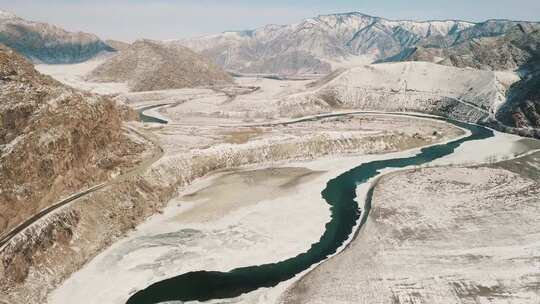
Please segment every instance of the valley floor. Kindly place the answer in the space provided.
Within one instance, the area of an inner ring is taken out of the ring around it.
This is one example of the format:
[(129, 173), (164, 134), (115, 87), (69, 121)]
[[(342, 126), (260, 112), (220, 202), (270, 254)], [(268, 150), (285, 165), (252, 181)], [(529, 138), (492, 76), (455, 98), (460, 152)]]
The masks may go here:
[[(9, 295), (0, 295), (0, 302), (19, 303), (124, 303), (131, 294), (159, 280), (192, 270), (222, 270), (282, 260), (306, 251), (321, 235), (331, 214), (320, 193), (328, 180), (366, 161), (414, 154), (421, 147), (463, 136), (464, 131), (450, 124), (435, 120), (377, 113), (299, 120), (302, 116), (328, 112), (329, 107), (313, 101), (290, 112), (291, 96), (304, 97), (318, 92), (321, 87), (309, 80), (276, 80), (253, 77), (238, 78), (236, 86), (225, 88), (204, 88), (128, 93), (121, 84), (91, 84), (80, 77), (86, 66), (73, 66), (68, 74), (44, 65), (40, 68), (74, 86), (96, 91), (117, 94), (116, 99), (135, 108), (162, 105), (144, 112), (169, 122), (165, 124), (131, 122), (128, 126), (150, 135), (163, 149), (163, 156), (146, 170), (141, 171), (104, 192), (94, 194), (63, 209), (57, 220), (62, 221), (75, 211), (79, 219), (70, 225), (68, 240), (37, 243), (40, 259), (30, 266), (28, 281), (15, 283)], [(507, 286), (493, 278), (476, 280), (501, 264), (502, 279), (522, 279), (507, 291), (531, 300), (534, 294), (523, 291), (538, 274), (525, 267), (535, 262), (538, 227), (533, 226), (537, 180), (507, 170), (519, 162), (478, 167), (478, 164), (494, 163), (538, 148), (537, 142), (497, 132), (495, 138), (464, 144), (453, 154), (429, 165), (452, 168), (424, 168), (392, 174), (382, 179), (377, 187), (368, 223), (347, 249), (319, 266), (273, 288), (260, 290), (218, 303), (273, 303), (277, 302), (334, 303), (378, 302), (411, 303), (421, 298), (437, 300), (451, 293), (446, 286), (460, 292), (464, 303), (482, 293), (485, 298)], [(426, 297), (420, 292), (427, 275), (431, 280), (425, 289), (437, 286), (441, 296)], [(500, 242), (502, 251), (487, 258), (492, 242)], [(524, 166), (536, 173), (539, 159), (532, 157)], [(500, 215), (510, 203), (517, 208), (509, 216)], [(362, 186), (358, 191), (358, 201), (363, 202), (368, 189)], [(472, 200), (488, 207), (498, 202), (497, 208), (479, 208)], [(460, 233), (458, 219), (467, 229)], [(485, 268), (473, 267), (473, 263), (482, 262)], [(351, 109), (337, 108), (331, 111), (347, 111)], [(325, 86), (336, 80), (326, 79)]]
[[(198, 153), (208, 153), (213, 150), (227, 155), (232, 148), (241, 153), (278, 144), (285, 146), (267, 152), (271, 158), (266, 164), (244, 166), (239, 170), (226, 170), (197, 181), (183, 190), (169, 202), (163, 213), (152, 217), (126, 238), (116, 243), (75, 274), (50, 296), (49, 303), (64, 303), (76, 301), (80, 303), (125, 303), (129, 294), (153, 282), (184, 272), (207, 269), (224, 271), (237, 267), (268, 263), (294, 256), (305, 251), (319, 238), (330, 215), (327, 205), (320, 194), (327, 181), (361, 162), (383, 156), (360, 156), (364, 153), (399, 151), (458, 136), (462, 131), (445, 123), (428, 120), (374, 114), (331, 118), (285, 126), (246, 129), (254, 134), (247, 136), (242, 132), (232, 134), (242, 138), (224, 136), (226, 143), (212, 143), (218, 135), (214, 128), (180, 128), (176, 126), (164, 126), (154, 131), (164, 144), (165, 156), (157, 165), (156, 170), (170, 170)], [(269, 301), (278, 288), (267, 294), (249, 294), (247, 300), (255, 303)], [(354, 154), (347, 157), (332, 156), (313, 161), (293, 161), (309, 158), (305, 153), (323, 156), (336, 153), (342, 154), (348, 150)], [(227, 134), (239, 128), (219, 127), (220, 132)], [(339, 146), (332, 148), (327, 143), (333, 141)], [(412, 124), (423, 127), (409, 128)], [(120, 282), (111, 286), (110, 281)], [(434, 129), (440, 135), (434, 136)]]

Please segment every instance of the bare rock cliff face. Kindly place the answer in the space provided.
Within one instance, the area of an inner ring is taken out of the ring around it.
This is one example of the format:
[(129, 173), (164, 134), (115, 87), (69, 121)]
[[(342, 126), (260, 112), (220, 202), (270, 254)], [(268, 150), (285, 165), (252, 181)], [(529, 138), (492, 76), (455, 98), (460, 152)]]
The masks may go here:
[(88, 78), (95, 81), (114, 82), (128, 82), (131, 91), (147, 91), (202, 86), (231, 84), (233, 80), (230, 75), (204, 57), (182, 46), (173, 46), (149, 40), (139, 40), (102, 64), (89, 74)]
[(133, 142), (123, 133), (121, 118), (124, 111), (110, 99), (76, 91), (57, 82), (51, 78), (37, 73), (30, 62), (7, 47), (0, 45), (0, 235), (27, 219), (40, 210), (54, 203), (59, 199), (83, 188), (104, 180), (114, 173), (131, 163), (133, 157), (144, 149)]

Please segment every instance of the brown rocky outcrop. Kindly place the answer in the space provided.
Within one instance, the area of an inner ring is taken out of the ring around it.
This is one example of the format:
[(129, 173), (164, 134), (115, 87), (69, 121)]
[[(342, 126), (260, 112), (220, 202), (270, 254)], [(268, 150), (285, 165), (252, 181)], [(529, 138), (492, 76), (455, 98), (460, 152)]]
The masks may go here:
[(61, 198), (79, 190), (105, 180), (113, 174), (130, 165), (134, 159), (144, 148), (130, 140), (123, 130), (121, 117), (125, 114), (125, 110), (108, 98), (77, 91), (35, 71), (33, 65), (14, 51), (0, 44), (0, 235), (26, 220), (40, 210), (49, 206)]

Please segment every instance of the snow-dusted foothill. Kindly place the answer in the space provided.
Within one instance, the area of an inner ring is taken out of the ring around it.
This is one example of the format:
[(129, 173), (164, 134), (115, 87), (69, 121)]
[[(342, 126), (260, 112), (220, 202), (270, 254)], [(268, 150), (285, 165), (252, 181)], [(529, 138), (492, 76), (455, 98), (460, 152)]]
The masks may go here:
[(208, 59), (183, 46), (166, 44), (157, 41), (145, 40), (137, 40), (114, 56), (108, 59), (89, 73), (88, 77), (90, 81), (111, 82), (126, 82), (131, 91), (146, 91), (183, 88), (188, 87), (209, 86), (230, 85), (233, 81), (232, 77)]
[(315, 90), (290, 95), (283, 99), (280, 105), (281, 112), (290, 113), (321, 112), (339, 108), (391, 111), (417, 111), (440, 115), (472, 122), (480, 122), (494, 116), (497, 109), (506, 99), (507, 81), (500, 81), (496, 72), (450, 67), (424, 62), (403, 62), (378, 64), (356, 67), (350, 69)]

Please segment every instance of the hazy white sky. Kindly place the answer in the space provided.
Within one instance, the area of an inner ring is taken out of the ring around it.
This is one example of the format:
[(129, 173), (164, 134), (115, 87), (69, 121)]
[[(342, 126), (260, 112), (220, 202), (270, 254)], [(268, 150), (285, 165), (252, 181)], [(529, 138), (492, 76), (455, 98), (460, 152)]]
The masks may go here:
[(269, 23), (280, 24), (293, 23), (305, 18), (322, 14), (353, 11), (394, 19), (459, 19), (477, 21), (493, 18), (540, 21), (540, 0), (376, 0), (372, 1), (352, 0), (298, 0), (294, 1), (276, 0), (269, 1), (227, 0), (99, 0), (0, 0), (0, 9), (12, 12), (24, 18), (52, 23), (70, 30), (80, 30), (97, 34), (101, 37), (132, 41), (138, 38), (170, 39), (195, 36), (231, 30), (252, 29)]

